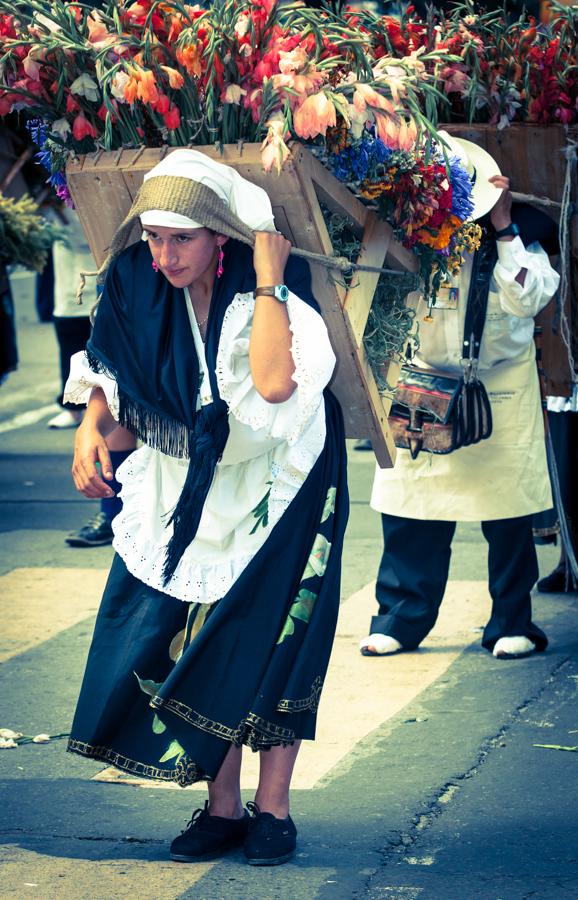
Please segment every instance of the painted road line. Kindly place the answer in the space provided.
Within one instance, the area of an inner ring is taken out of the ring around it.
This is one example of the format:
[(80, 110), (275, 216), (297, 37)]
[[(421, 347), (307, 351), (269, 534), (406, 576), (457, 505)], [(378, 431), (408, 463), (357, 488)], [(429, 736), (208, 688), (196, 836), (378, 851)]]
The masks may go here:
[(62, 410), (58, 404), (54, 403), (42, 407), (19, 414), (5, 421), (0, 423), (0, 434), (5, 433), (35, 424), (46, 417)]
[(29, 650), (96, 613), (108, 574), (108, 569), (60, 568), (17, 568), (0, 577), (0, 611), (3, 623), (0, 638), (0, 663), (15, 655)]
[(57, 392), (60, 390), (60, 382), (56, 380), (31, 387), (24, 387), (0, 394), (0, 415), (4, 415), (9, 411), (15, 410), (31, 403), (45, 402)]
[[(115, 840), (78, 841), (76, 848), (74, 838), (57, 839), (42, 840), (42, 850), (26, 849), (13, 842), (0, 847), (0, 862), (2, 869), (1, 897), (17, 900), (30, 896), (43, 900), (73, 898), (77, 900), (94, 900), (100, 898), (155, 900), (178, 897), (207, 874), (216, 862), (200, 862), (184, 867), (168, 860), (166, 844), (121, 843)], [(26, 844), (41, 844), (27, 837)]]
[[(342, 603), (334, 648), (320, 708), (316, 742), (304, 742), (292, 785), (298, 789), (310, 789), (337, 772), (353, 758), (358, 742), (393, 717), (437, 679), (441, 677), (469, 644), (481, 638), (475, 631), (489, 618), (490, 600), (485, 582), (457, 581), (449, 583), (435, 628), (417, 652), (379, 658), (362, 657), (358, 649), (359, 639), (364, 636), (371, 616), (375, 611), (373, 582)], [(46, 568), (20, 568), (0, 577), (0, 607), (4, 623), (0, 649), (0, 662), (32, 648), (96, 613), (107, 575), (106, 569)], [(96, 775), (96, 780), (167, 789), (164, 783), (135, 779), (107, 769)], [(246, 752), (243, 770), (243, 787), (251, 791), (257, 784), (258, 754)], [(188, 790), (205, 790), (204, 784)]]
[[(355, 758), (356, 744), (394, 716), (445, 673), (466, 647), (481, 637), (475, 632), (489, 617), (490, 599), (485, 582), (457, 581), (449, 583), (435, 629), (424, 642), (419, 652), (379, 658), (362, 657), (357, 646), (375, 610), (373, 582), (342, 603), (334, 648), (320, 708), (316, 742), (303, 742), (292, 783), (294, 789), (310, 789), (337, 774)], [(171, 789), (171, 785), (131, 777), (109, 767), (95, 776), (95, 780), (152, 788)], [(258, 779), (259, 755), (245, 751), (242, 778), (242, 789), (255, 790)], [(184, 789), (206, 791), (204, 783)]]

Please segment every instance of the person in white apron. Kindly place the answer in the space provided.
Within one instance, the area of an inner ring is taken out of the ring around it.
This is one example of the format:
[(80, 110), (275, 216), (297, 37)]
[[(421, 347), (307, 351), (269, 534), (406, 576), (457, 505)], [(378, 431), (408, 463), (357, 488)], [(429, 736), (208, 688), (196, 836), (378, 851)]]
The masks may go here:
[[(532, 515), (552, 506), (533, 336), (534, 316), (551, 300), (560, 281), (540, 243), (524, 244), (512, 219), (512, 202), (508, 178), (501, 175), (493, 158), (473, 143), (444, 136), (453, 153), (460, 156), (473, 181), (474, 218), (478, 220), (489, 213), (497, 244), (497, 261), (490, 280), (486, 320), (480, 352), (479, 373), (490, 398), (494, 430), (488, 439), (441, 456), (421, 451), (414, 460), (408, 450), (398, 449), (394, 469), (376, 471), (370, 506), (382, 514), (384, 550), (375, 588), (379, 609), (370, 624), (370, 634), (359, 643), (362, 654), (375, 656), (416, 649), (434, 626), (446, 586), (456, 522), (479, 521), (489, 546), (488, 565), (492, 609), (481, 644), (498, 658), (522, 657), (548, 646), (545, 634), (532, 622), (530, 591), (539, 576), (532, 534)], [(420, 346), (412, 364), (459, 375), (465, 313), (473, 256), (468, 254), (459, 275), (441, 291), (430, 320), (420, 325)], [(417, 313), (421, 324), (427, 308), (423, 300)]]

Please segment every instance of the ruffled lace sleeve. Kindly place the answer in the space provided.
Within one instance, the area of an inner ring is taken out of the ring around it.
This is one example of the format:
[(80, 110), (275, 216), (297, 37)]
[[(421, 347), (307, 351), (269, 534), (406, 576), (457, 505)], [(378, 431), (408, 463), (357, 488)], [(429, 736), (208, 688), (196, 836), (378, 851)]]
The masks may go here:
[(249, 360), (249, 340), (255, 302), (252, 292), (237, 295), (228, 308), (223, 322), (217, 359), (217, 380), (221, 397), (227, 402), (231, 414), (240, 422), (255, 430), (264, 429), (270, 437), (287, 441), (289, 445), (295, 444), (316, 414), (322, 402), (323, 391), (331, 379), (336, 361), (322, 317), (312, 308), (293, 293), (288, 294), (287, 308), (292, 336), (292, 351), (295, 367), (293, 379), (298, 387), (286, 402), (276, 404), (270, 403), (259, 394), (252, 381)]
[[(500, 305), (507, 314), (520, 318), (532, 318), (547, 305), (559, 286), (560, 276), (552, 267), (546, 253), (539, 243), (535, 242), (526, 248), (520, 237), (516, 236), (511, 242), (497, 241), (498, 261), (494, 270), (494, 276), (499, 288)], [(523, 268), (527, 269), (526, 277), (523, 286), (516, 281), (516, 277)]]
[(64, 389), (64, 401), (77, 404), (88, 404), (93, 387), (100, 387), (104, 393), (111, 413), (118, 422), (119, 416), (119, 407), (117, 386), (116, 381), (104, 373), (95, 373), (89, 366), (85, 352), (81, 351), (72, 355), (70, 363), (70, 373)]

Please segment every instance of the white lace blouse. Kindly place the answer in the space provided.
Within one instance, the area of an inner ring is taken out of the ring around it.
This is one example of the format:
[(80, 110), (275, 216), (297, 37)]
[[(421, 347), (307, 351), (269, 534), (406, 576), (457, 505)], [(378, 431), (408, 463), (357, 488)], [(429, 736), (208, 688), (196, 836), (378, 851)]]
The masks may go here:
[[(284, 403), (272, 404), (263, 399), (254, 387), (249, 366), (249, 339), (255, 302), (252, 293), (237, 294), (225, 313), (217, 356), (216, 376), (221, 397), (229, 405), (229, 437), (207, 498), (196, 536), (184, 554), (171, 580), (164, 587), (161, 577), (166, 547), (173, 530), (165, 524), (181, 493), (188, 469), (188, 460), (170, 457), (144, 444), (118, 468), (123, 508), (113, 522), (114, 546), (131, 573), (146, 584), (187, 602), (212, 603), (224, 596), (265, 541), (313, 467), (324, 446), (326, 431), (323, 392), (333, 373), (335, 358), (322, 317), (292, 292), (287, 302), (297, 389)], [(74, 355), (64, 397), (74, 403), (87, 403), (93, 386), (103, 388), (112, 415), (118, 419), (117, 383), (104, 374), (95, 374), (89, 367), (83, 351)], [(202, 370), (199, 404), (211, 403), (210, 381), (207, 373), (204, 347), (187, 291), (185, 295), (192, 333)]]

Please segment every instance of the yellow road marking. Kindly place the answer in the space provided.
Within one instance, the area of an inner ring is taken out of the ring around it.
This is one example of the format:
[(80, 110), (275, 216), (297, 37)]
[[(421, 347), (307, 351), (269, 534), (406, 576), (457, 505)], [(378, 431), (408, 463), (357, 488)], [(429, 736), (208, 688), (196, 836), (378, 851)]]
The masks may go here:
[[(373, 658), (362, 657), (358, 649), (358, 643), (376, 609), (373, 584), (367, 585), (342, 604), (334, 648), (320, 707), (316, 742), (303, 742), (292, 783), (294, 789), (312, 789), (337, 766), (347, 762), (359, 741), (394, 716), (444, 673), (469, 644), (481, 638), (473, 632), (489, 618), (490, 598), (485, 583), (472, 581), (457, 581), (449, 583), (436, 627), (417, 653), (405, 653), (391, 657)], [(133, 778), (108, 767), (98, 774), (95, 779), (139, 786), (182, 789), (165, 783)], [(257, 787), (259, 756), (245, 750), (242, 777), (242, 789), (253, 790)], [(206, 791), (204, 783), (185, 789)]]
[(0, 610), (2, 617), (2, 629), (0, 639), (0, 662), (33, 648), (96, 613), (109, 570), (73, 568), (16, 568), (0, 578)]
[[(14, 844), (7, 844), (0, 848), (0, 861), (2, 868), (2, 897), (18, 900), (28, 896), (39, 898), (74, 898), (78, 900), (98, 900), (102, 898), (126, 898), (132, 900), (136, 896), (141, 900), (158, 900), (162, 897), (178, 897), (188, 888), (197, 883), (216, 863), (200, 863), (190, 866), (168, 861), (165, 844), (159, 845), (157, 859), (142, 859), (142, 845), (134, 844), (126, 848), (126, 858), (118, 858), (119, 844), (111, 839), (110, 846), (113, 856), (106, 857), (107, 845), (99, 842), (98, 858), (83, 859), (80, 854), (74, 858), (60, 857), (22, 848)], [(55, 846), (55, 852), (68, 852), (70, 848), (61, 849), (59, 841)]]
[[(359, 741), (395, 715), (445, 672), (469, 643), (480, 638), (472, 631), (488, 619), (490, 600), (485, 583), (462, 581), (449, 583), (436, 627), (418, 652), (379, 658), (363, 658), (358, 651), (359, 638), (364, 637), (371, 615), (377, 611), (371, 583), (342, 603), (334, 648), (320, 709), (316, 742), (304, 742), (298, 761), (292, 786), (298, 789), (311, 789), (339, 765), (347, 762)], [(107, 576), (107, 570), (58, 568), (24, 568), (15, 570), (0, 578), (0, 601), (4, 624), (0, 648), (0, 662), (33, 647), (95, 614)], [(258, 776), (258, 755), (246, 751), (243, 769), (243, 788), (251, 790), (256, 787)], [(96, 776), (97, 780), (168, 788), (164, 783), (135, 779), (107, 768)], [(191, 789), (205, 790), (204, 784)]]

